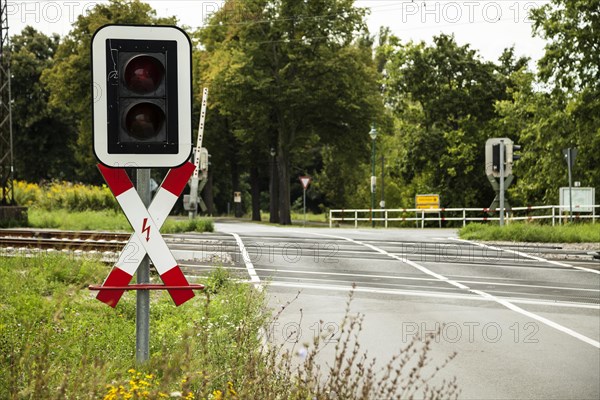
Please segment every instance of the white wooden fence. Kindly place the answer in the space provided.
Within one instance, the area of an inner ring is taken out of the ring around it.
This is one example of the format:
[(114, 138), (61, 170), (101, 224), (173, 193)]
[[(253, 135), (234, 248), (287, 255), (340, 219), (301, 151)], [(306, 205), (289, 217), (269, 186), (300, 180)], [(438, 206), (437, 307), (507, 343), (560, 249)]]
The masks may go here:
[[(396, 221), (415, 221), (417, 228), (420, 222), (422, 229), (426, 222), (437, 222), (441, 228), (443, 221), (462, 221), (463, 226), (472, 221), (499, 221), (499, 209), (479, 208), (442, 208), (438, 209), (342, 209), (329, 210), (329, 224), (332, 228), (334, 224), (353, 222), (356, 228), (360, 222), (382, 222), (387, 229), (389, 222)], [(569, 219), (569, 206), (548, 205), (550, 206), (543, 206), (514, 207), (506, 212), (504, 221), (508, 224), (514, 221), (525, 221), (551, 219), (553, 227), (557, 222), (561, 224)], [(598, 216), (600, 205), (573, 206), (573, 219), (591, 219), (594, 224)], [(593, 211), (580, 211), (584, 209)]]

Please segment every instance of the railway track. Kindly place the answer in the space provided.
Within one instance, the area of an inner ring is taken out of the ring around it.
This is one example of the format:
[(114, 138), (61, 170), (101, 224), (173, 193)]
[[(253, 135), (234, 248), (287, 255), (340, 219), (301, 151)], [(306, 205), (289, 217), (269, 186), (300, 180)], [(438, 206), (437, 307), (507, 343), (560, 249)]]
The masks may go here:
[(120, 251), (129, 238), (130, 234), (109, 232), (73, 231), (43, 230), (27, 229), (0, 229), (0, 247), (7, 249), (45, 249), (72, 250), (110, 252)]
[[(27, 251), (37, 249), (42, 250), (55, 249), (53, 250), (111, 253), (119, 253), (128, 241), (130, 233), (103, 232), (93, 231), (70, 231), (39, 229), (0, 229), (0, 249), (11, 251), (23, 250)], [(595, 251), (565, 248), (560, 245), (548, 244), (531, 244), (489, 243), (497, 247), (524, 252), (551, 259), (579, 262), (599, 261), (600, 253), (597, 249)], [(204, 238), (180, 234), (176, 236), (166, 235), (165, 240), (175, 249), (183, 246), (193, 249), (200, 249), (205, 246), (222, 244), (226, 238), (219, 235), (213, 235)], [(371, 241), (380, 245), (385, 244), (394, 246), (403, 245), (402, 241)], [(261, 236), (259, 242), (266, 241), (277, 237)], [(445, 244), (456, 246), (454, 242)], [(445, 242), (438, 245), (444, 246)]]

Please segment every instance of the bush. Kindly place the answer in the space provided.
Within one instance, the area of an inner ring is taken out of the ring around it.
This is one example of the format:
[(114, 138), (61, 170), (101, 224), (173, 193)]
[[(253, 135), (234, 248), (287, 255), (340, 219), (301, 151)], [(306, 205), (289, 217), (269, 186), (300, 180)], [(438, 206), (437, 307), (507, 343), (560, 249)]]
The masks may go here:
[(43, 186), (16, 180), (14, 188), (14, 194), (17, 204), (46, 210), (51, 210), (62, 209), (72, 211), (99, 210), (119, 210), (118, 204), (111, 191), (106, 185), (96, 186), (65, 182), (55, 181)]
[[(130, 225), (127, 221), (110, 189), (105, 185), (95, 186), (62, 182), (54, 182), (41, 186), (16, 180), (14, 188), (16, 202), (20, 205), (30, 207), (28, 227), (74, 230), (116, 230), (131, 231)], [(214, 228), (213, 221), (205, 219), (198, 218), (193, 220), (183, 220), (179, 221), (167, 220), (161, 231), (165, 233), (196, 232), (212, 232)], [(6, 222), (5, 226), (21, 226), (23, 224)]]

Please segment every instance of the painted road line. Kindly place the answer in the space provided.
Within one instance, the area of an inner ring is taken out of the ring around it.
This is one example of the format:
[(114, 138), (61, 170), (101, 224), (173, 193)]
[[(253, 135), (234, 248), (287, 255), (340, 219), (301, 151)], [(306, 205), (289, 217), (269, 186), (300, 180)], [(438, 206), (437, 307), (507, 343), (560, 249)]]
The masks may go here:
[[(375, 275), (352, 273), (326, 272), (266, 268), (256, 267), (254, 270), (267, 273), (277, 273), (281, 276), (272, 276), (273, 279), (295, 279), (290, 277), (286, 277), (285, 274), (298, 275), (319, 275), (323, 278), (304, 278), (305, 280), (341, 283), (339, 280), (326, 278), (331, 276), (336, 277), (361, 278), (385, 279), (389, 280), (430, 281), (439, 282), (439, 280), (434, 278), (425, 278), (385, 275)], [(468, 284), (494, 285), (494, 286), (534, 288), (565, 290), (588, 292), (600, 292), (600, 290), (594, 289), (554, 286), (536, 285), (496, 282), (461, 280), (457, 280), (457, 282)], [(563, 307), (575, 307), (572, 305), (582, 304), (584, 308), (591, 308), (600, 310), (600, 305), (594, 305), (593, 303), (579, 302), (571, 302), (559, 300), (528, 300), (522, 297), (518, 298), (503, 295), (502, 299), (510, 299), (511, 302)], [(203, 265), (187, 264), (179, 263), (180, 267), (203, 269), (213, 269), (217, 267), (210, 265)], [(248, 270), (244, 267), (237, 267), (229, 266), (224, 268), (232, 270)], [(513, 294), (518, 293), (506, 291), (502, 293)], [(421, 288), (422, 286), (412, 285), (416, 288)], [(393, 289), (387, 289), (381, 288), (381, 290), (395, 290)], [(377, 284), (377, 282), (371, 282), (368, 284)]]
[[(271, 287), (284, 287), (319, 290), (349, 292), (353, 290), (360, 293), (383, 294), (419, 297), (438, 298), (477, 301), (485, 301), (496, 302), (496, 299), (482, 297), (481, 295), (471, 294), (461, 294), (443, 293), (424, 291), (419, 291), (396, 289), (384, 289), (357, 287), (353, 288), (349, 286), (335, 285), (310, 284), (279, 281), (274, 280), (267, 284)], [(572, 308), (583, 309), (600, 310), (600, 305), (594, 304), (574, 303), (524, 299), (520, 298), (509, 298), (510, 303), (547, 306), (552, 307)]]
[(505, 306), (505, 307), (528, 317), (539, 321), (551, 327), (574, 337), (597, 348), (600, 348), (600, 342), (587, 337), (571, 329), (531, 312), (525, 310), (505, 300), (494, 296), (482, 291), (472, 290), (473, 293), (477, 293), (484, 297), (489, 298), (494, 301)]
[(468, 290), (468, 287), (460, 283), (445, 277), (430, 270), (425, 267), (405, 258), (400, 257), (386, 251), (370, 244), (366, 243), (353, 239), (340, 236), (324, 234), (314, 233), (309, 233), (311, 234), (326, 237), (341, 239), (370, 248), (375, 251), (393, 258), (410, 265), (419, 270), (427, 274), (447, 283), (464, 290)]
[[(255, 267), (256, 271), (271, 273), (275, 272), (278, 273), (312, 275), (335, 276), (340, 276), (354, 278), (370, 278), (375, 279), (398, 280), (426, 281), (438, 283), (439, 279), (435, 278), (411, 277), (399, 275), (367, 274), (348, 272), (311, 271), (301, 270), (296, 270), (276, 268), (265, 268)], [(578, 291), (589, 292), (595, 292), (600, 293), (600, 289), (581, 288), (527, 284), (500, 282), (479, 281), (467, 280), (454, 280), (457, 282), (465, 284), (490, 285), (499, 286), (535, 288)], [(482, 280), (487, 277), (481, 277)]]
[[(494, 301), (513, 311), (529, 316), (545, 324), (550, 327), (558, 330), (595, 347), (600, 349), (600, 342), (596, 341), (559, 324), (540, 316), (522, 309), (508, 301), (504, 300), (480, 290), (471, 289), (455, 281), (449, 279), (440, 274), (434, 273), (426, 268), (419, 265), (409, 260), (402, 260), (391, 255), (389, 255), (416, 268), (435, 277), (441, 277), (443, 281), (458, 287), (457, 284), (465, 288), (471, 292)], [(351, 241), (355, 243), (362, 243), (353, 239), (345, 238), (341, 236), (326, 235), (326, 234), (311, 233), (311, 234), (321, 236), (327, 236), (339, 238)], [(365, 244), (363, 245), (377, 251), (384, 253), (385, 251), (371, 245)]]
[[(456, 298), (474, 300), (490, 300), (477, 296), (473, 296), (458, 294), (446, 294), (438, 292), (428, 291), (418, 291), (395, 289), (357, 288), (364, 292), (380, 294), (389, 294), (424, 297)], [(600, 310), (600, 305), (592, 303), (560, 301), (550, 300), (535, 300), (523, 298), (503, 297), (505, 299), (517, 304), (540, 305), (552, 307), (575, 308)], [(281, 282), (274, 280), (267, 285), (271, 286), (309, 287), (315, 289), (327, 290), (332, 285), (309, 285)], [(180, 263), (180, 267), (185, 268), (191, 268), (211, 270), (218, 267), (211, 265), (201, 265)], [(291, 271), (285, 270), (286, 272), (305, 274), (342, 275), (347, 275), (342, 273), (303, 271)], [(433, 281), (438, 280), (429, 278), (397, 277), (389, 276), (389, 278), (414, 280)], [(255, 268), (256, 271), (267, 272), (283, 272), (284, 270), (263, 268)], [(233, 270), (247, 271), (246, 267), (225, 266), (224, 269)], [(350, 291), (350, 286), (341, 286), (337, 285), (337, 290)], [(364, 274), (352, 274), (352, 276), (360, 277)], [(194, 275), (186, 274), (186, 276), (193, 277), (197, 277)], [(469, 283), (466, 281), (460, 281), (463, 283)], [(578, 289), (581, 290), (589, 290), (587, 289)], [(239, 281), (245, 282), (243, 279)]]
[(574, 266), (569, 264), (547, 259), (529, 254), (510, 249), (504, 249), (476, 242), (463, 239), (453, 238), (448, 238), (449, 240), (453, 240), (478, 246), (484, 248), (488, 248), (494, 250), (507, 252), (535, 260), (559, 266), (571, 268), (579, 270), (596, 274), (600, 274), (600, 270), (595, 270), (583, 267)]
[(249, 274), (252, 282), (254, 283), (257, 288), (262, 288), (260, 281), (250, 257), (245, 246), (244, 246), (243, 242), (238, 234), (234, 233), (230, 233), (235, 239), (241, 252), (244, 263)]

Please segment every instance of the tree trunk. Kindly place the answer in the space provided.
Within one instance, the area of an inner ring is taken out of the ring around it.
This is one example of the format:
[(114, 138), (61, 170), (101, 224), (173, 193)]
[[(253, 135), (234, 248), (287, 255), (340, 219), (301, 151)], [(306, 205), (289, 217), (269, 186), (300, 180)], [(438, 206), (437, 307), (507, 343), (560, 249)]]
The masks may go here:
[(260, 204), (260, 184), (258, 167), (256, 164), (256, 157), (250, 170), (250, 174), (252, 202), (252, 221), (261, 221)]
[(278, 183), (279, 179), (278, 172), (276, 157), (274, 156), (270, 156), (270, 173), (269, 192), (270, 216), (269, 223), (279, 223), (279, 187)]
[(290, 192), (290, 186), (289, 163), (288, 161), (289, 157), (289, 152), (283, 146), (279, 146), (280, 148), (277, 156), (279, 177), (279, 223), (283, 225), (291, 225), (291, 215)]

